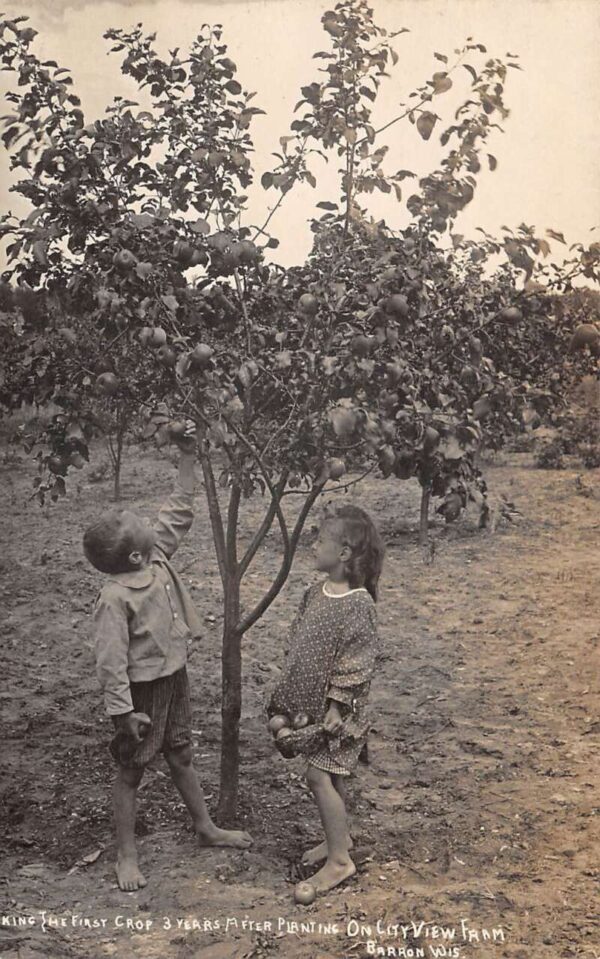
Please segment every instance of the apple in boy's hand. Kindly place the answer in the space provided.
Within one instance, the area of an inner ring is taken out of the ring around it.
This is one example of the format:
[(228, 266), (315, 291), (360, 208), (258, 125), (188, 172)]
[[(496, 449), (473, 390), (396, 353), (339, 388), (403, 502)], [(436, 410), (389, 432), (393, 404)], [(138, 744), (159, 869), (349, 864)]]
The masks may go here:
[(169, 425), (169, 435), (171, 439), (178, 447), (182, 453), (193, 453), (196, 447), (196, 426), (193, 420), (187, 420), (185, 421), (175, 421)]
[(315, 887), (312, 883), (305, 881), (296, 884), (294, 891), (294, 899), (296, 903), (304, 905), (309, 905), (316, 899), (316, 891)]
[(292, 725), (295, 730), (301, 729), (309, 725), (309, 715), (305, 712), (299, 712), (293, 717), (292, 721)]
[(276, 740), (280, 740), (292, 735), (292, 731), (288, 725), (284, 727), (280, 728), (276, 735)]
[(289, 721), (287, 717), (283, 715), (279, 714), (273, 716), (270, 720), (268, 725), (270, 730), (274, 736), (281, 730), (284, 728), (289, 727)]
[(152, 723), (150, 717), (145, 713), (132, 711), (132, 712), (118, 716), (118, 727), (138, 745), (145, 737)]

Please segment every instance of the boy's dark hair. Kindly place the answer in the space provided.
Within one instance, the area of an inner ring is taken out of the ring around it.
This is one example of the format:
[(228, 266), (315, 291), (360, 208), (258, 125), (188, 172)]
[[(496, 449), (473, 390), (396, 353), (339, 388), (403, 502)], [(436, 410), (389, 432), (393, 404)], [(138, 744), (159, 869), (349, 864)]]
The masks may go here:
[(134, 546), (129, 536), (122, 534), (121, 511), (111, 511), (104, 514), (85, 531), (83, 538), (83, 548), (86, 557), (93, 566), (101, 572), (111, 574), (129, 571), (132, 567), (129, 562), (129, 556)]
[(330, 518), (339, 526), (342, 544), (348, 546), (353, 553), (346, 565), (346, 571), (349, 587), (354, 588), (365, 587), (376, 603), (378, 595), (378, 583), (382, 569), (385, 548), (380, 535), (369, 515), (361, 508), (348, 504), (337, 509)]

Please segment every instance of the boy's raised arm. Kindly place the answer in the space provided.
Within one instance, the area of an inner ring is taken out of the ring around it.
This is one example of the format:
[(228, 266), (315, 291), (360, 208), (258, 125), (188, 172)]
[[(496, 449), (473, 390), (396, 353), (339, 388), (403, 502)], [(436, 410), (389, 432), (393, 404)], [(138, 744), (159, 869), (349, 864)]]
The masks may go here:
[(193, 519), (193, 497), (195, 482), (195, 459), (196, 451), (193, 433), (187, 433), (182, 441), (178, 444), (181, 451), (180, 456), (177, 481), (175, 488), (168, 500), (161, 508), (154, 528), (157, 535), (156, 545), (170, 558), (179, 546), (184, 536), (190, 529)]

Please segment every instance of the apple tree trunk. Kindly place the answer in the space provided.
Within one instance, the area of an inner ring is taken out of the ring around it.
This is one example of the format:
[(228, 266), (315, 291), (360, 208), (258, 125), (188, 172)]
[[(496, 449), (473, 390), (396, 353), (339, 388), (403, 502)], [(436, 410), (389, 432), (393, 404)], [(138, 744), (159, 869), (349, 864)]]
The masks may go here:
[(240, 583), (237, 575), (229, 572), (225, 583), (223, 635), (222, 640), (222, 679), (220, 792), (217, 813), (218, 821), (223, 824), (231, 824), (236, 816), (238, 793), (239, 767), (239, 732), (242, 696), (241, 675), (241, 634), (239, 629), (240, 611)]
[(421, 486), (420, 520), (419, 527), (419, 543), (422, 545), (427, 545), (428, 539), (429, 505), (430, 507), (431, 491), (431, 486), (429, 485)]

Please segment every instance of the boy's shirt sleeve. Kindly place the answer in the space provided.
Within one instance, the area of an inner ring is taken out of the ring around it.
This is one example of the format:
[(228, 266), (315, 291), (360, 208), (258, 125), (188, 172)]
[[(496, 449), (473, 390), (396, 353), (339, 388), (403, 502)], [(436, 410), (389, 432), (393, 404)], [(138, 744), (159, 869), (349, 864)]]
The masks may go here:
[(119, 715), (133, 711), (133, 706), (127, 669), (128, 665), (129, 636), (126, 605), (123, 600), (103, 592), (98, 598), (93, 616), (93, 629), (97, 677), (104, 694), (106, 711), (110, 715)]
[(193, 493), (185, 490), (180, 484), (176, 484), (174, 491), (166, 502), (161, 508), (154, 526), (154, 530), (157, 534), (156, 546), (170, 559), (179, 546), (183, 538), (190, 528), (193, 520)]
[(327, 698), (351, 707), (354, 699), (360, 688), (371, 681), (374, 673), (379, 647), (375, 606), (362, 606), (356, 612), (353, 623), (336, 656), (331, 676)]

